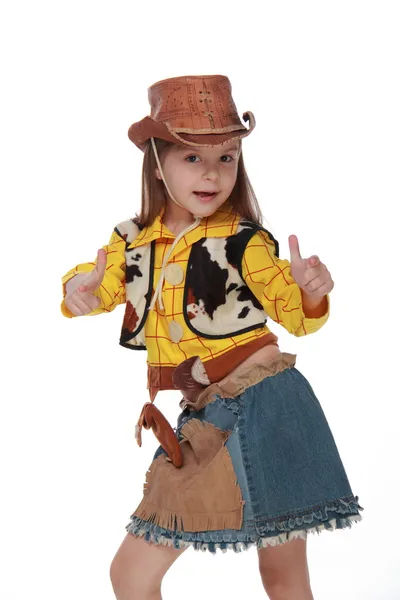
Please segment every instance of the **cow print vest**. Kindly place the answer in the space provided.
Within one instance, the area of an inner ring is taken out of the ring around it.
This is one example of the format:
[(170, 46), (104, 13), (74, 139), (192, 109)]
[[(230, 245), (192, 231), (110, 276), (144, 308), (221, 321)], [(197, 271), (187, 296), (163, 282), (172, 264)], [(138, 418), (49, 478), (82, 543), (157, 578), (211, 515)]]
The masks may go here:
[[(268, 318), (261, 304), (242, 279), (242, 257), (247, 244), (256, 231), (261, 230), (266, 232), (275, 245), (275, 254), (279, 258), (279, 245), (271, 233), (259, 225), (243, 219), (239, 223), (236, 233), (225, 238), (207, 237), (200, 239), (192, 245), (188, 262), (184, 284), (183, 313), (187, 327), (194, 333), (202, 337), (216, 339), (234, 336), (263, 326)], [(116, 233), (125, 239), (126, 277), (126, 305), (120, 340), (120, 345), (133, 349), (146, 350), (144, 327), (153, 291), (153, 284), (155, 249), (156, 240), (136, 248), (127, 249), (141, 229), (132, 219), (119, 224), (115, 229)]]

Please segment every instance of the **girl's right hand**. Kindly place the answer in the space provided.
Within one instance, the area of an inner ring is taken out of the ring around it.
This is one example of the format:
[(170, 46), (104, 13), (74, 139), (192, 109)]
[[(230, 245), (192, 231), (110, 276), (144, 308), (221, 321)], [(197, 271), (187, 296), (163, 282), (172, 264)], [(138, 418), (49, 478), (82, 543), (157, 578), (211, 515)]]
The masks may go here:
[(99, 249), (95, 268), (89, 273), (75, 275), (66, 285), (66, 295), (64, 301), (67, 308), (76, 316), (82, 316), (91, 312), (97, 308), (101, 301), (94, 293), (100, 286), (103, 280), (106, 268), (107, 260), (107, 255), (104, 249)]

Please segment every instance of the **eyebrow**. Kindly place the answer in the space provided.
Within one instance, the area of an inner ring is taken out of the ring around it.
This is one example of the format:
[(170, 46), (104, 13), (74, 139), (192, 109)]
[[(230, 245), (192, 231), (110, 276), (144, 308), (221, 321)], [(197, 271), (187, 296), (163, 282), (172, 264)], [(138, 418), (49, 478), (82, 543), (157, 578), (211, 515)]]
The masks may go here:
[[(191, 150), (194, 152), (200, 150), (201, 148), (196, 147), (182, 146), (184, 145), (178, 147), (178, 151), (182, 152), (184, 151)], [(232, 146), (228, 148), (220, 151), (224, 153), (234, 150), (239, 150), (239, 147), (237, 146)]]

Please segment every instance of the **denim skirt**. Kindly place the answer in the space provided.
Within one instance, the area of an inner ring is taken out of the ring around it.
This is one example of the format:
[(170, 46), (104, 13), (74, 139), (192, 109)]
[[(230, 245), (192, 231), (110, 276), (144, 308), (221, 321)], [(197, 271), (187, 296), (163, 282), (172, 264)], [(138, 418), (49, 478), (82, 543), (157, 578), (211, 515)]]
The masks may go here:
[(353, 493), (335, 442), (322, 408), (309, 382), (295, 366), (295, 355), (282, 353), (265, 368), (251, 367), (239, 386), (231, 386), (235, 393), (211, 394), (203, 407), (198, 410), (186, 407), (179, 416), (175, 432), (182, 447), (186, 449), (184, 466), (179, 469), (174, 466), (161, 446), (157, 449), (147, 475), (142, 502), (131, 515), (125, 530), (150, 542), (180, 548), (191, 546), (196, 550), (212, 552), (232, 550), (238, 552), (253, 546), (259, 548), (278, 545), (299, 537), (306, 539), (307, 534), (346, 528), (361, 520), (362, 509)]

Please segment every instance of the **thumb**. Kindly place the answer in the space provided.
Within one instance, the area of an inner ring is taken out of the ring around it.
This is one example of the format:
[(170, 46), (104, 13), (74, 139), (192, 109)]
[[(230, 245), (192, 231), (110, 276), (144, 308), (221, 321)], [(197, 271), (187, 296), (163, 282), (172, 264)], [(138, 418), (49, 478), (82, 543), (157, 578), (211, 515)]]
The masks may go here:
[(303, 259), (302, 258), (300, 254), (298, 239), (296, 235), (292, 235), (290, 236), (289, 237), (289, 242), (290, 258), (292, 263), (294, 262), (298, 262)]
[(107, 255), (104, 249), (99, 249), (97, 256), (96, 264), (95, 268), (91, 271), (85, 283), (78, 288), (78, 291), (84, 292), (85, 291), (93, 291), (97, 289), (100, 285), (104, 277), (107, 261)]

